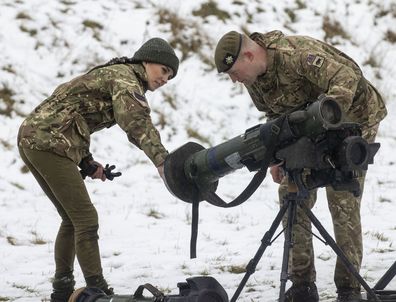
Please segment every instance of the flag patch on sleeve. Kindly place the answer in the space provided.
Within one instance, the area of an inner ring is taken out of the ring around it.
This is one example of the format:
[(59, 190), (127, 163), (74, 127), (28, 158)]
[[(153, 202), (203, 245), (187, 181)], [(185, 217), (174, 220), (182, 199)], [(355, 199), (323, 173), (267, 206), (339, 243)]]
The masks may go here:
[(317, 67), (319, 68), (323, 65), (324, 61), (324, 58), (321, 56), (312, 54), (308, 54), (307, 59), (307, 61), (306, 59), (308, 65), (312, 65)]

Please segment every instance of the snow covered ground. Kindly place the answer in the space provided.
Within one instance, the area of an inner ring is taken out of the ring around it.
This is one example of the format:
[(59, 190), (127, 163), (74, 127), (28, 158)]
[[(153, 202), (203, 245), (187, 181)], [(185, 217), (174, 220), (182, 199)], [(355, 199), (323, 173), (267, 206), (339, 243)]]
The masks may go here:
[[(394, 121), (396, 114), (396, 4), (395, 0), (313, 1), (294, 0), (214, 1), (145, 1), (139, 0), (87, 1), (1, 0), (0, 5), (0, 171), (0, 301), (35, 301), (48, 299), (54, 270), (53, 253), (54, 241), (60, 220), (54, 208), (41, 191), (32, 176), (24, 170), (15, 145), (17, 130), (24, 117), (59, 84), (97, 64), (116, 56), (130, 56), (147, 38), (159, 36), (174, 42), (179, 56), (184, 57), (177, 77), (160, 91), (147, 95), (153, 111), (153, 118), (159, 128), (166, 146), (172, 150), (188, 141), (196, 141), (206, 146), (215, 145), (244, 132), (247, 128), (264, 121), (252, 105), (245, 90), (214, 71), (211, 61), (216, 41), (228, 30), (266, 31), (279, 29), (288, 34), (308, 35), (331, 42), (350, 55), (360, 64), (366, 75), (383, 93), (389, 113), (381, 125), (377, 140), (382, 146), (369, 170), (361, 208), (364, 238), (364, 256), (361, 274), (370, 285), (374, 285), (396, 258), (396, 223), (394, 217), (396, 186), (396, 139)], [(264, 234), (278, 211), (277, 187), (269, 177), (247, 203), (233, 209), (220, 209), (205, 203), (201, 204), (197, 259), (189, 260), (189, 244), (191, 217), (190, 205), (178, 200), (168, 192), (153, 167), (142, 152), (129, 144), (124, 133), (117, 126), (92, 135), (92, 152), (99, 161), (115, 164), (124, 174), (113, 182), (87, 181), (87, 186), (100, 217), (100, 246), (105, 276), (118, 294), (132, 294), (138, 285), (148, 282), (169, 293), (177, 293), (176, 283), (196, 275), (212, 275), (221, 283), (231, 297), (243, 276), (240, 272), (254, 255)], [(283, 242), (282, 236), (268, 248), (238, 301), (277, 301)], [(329, 247), (315, 240), (317, 280), (321, 301), (332, 301), (335, 296), (333, 273), (336, 257)], [(230, 200), (241, 192), (253, 175), (245, 170), (240, 170), (220, 180), (219, 194)], [(324, 193), (322, 189), (313, 211), (332, 234), (331, 220)], [(217, 9), (217, 14), (205, 16), (202, 4), (208, 3)], [(78, 287), (84, 286), (82, 274), (76, 262), (75, 274)], [(396, 290), (396, 281), (392, 280), (388, 288)]]

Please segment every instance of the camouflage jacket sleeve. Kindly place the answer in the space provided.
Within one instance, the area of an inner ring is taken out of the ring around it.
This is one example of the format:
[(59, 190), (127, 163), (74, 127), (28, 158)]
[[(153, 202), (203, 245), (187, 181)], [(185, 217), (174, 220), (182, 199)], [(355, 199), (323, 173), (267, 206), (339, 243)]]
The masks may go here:
[(153, 124), (150, 115), (150, 109), (140, 86), (134, 83), (130, 83), (118, 78), (113, 85), (113, 104), (114, 116), (117, 123), (127, 134), (129, 141), (131, 142), (144, 151), (156, 167), (163, 163), (168, 153), (162, 144), (159, 133)]
[(349, 64), (344, 64), (342, 61), (336, 60), (332, 57), (317, 51), (312, 52), (308, 51), (304, 51), (298, 56), (296, 56), (295, 67), (298, 73), (312, 83), (317, 86), (329, 96), (334, 97), (344, 112), (348, 112), (352, 104), (358, 84), (362, 76), (360, 71), (357, 66), (355, 68)]

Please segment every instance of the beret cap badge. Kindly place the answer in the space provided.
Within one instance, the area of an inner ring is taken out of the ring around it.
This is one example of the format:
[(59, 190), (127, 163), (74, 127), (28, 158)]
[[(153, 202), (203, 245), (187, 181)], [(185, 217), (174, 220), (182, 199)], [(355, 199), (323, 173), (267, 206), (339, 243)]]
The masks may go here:
[(235, 60), (234, 56), (231, 54), (227, 54), (224, 58), (224, 64), (229, 65), (233, 65), (233, 64)]
[(233, 65), (236, 61), (239, 55), (241, 49), (242, 43), (242, 34), (235, 31), (230, 31), (224, 35), (219, 41), (216, 47), (214, 58), (216, 67), (218, 72), (226, 72), (231, 69)]

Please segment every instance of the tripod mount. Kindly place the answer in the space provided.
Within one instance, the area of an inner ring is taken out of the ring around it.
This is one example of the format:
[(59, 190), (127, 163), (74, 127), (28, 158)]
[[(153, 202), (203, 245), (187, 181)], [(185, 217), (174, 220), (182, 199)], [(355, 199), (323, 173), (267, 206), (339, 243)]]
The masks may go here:
[[(396, 301), (396, 291), (386, 291), (384, 289), (396, 274), (396, 261), (391, 267), (373, 288), (368, 285), (331, 236), (312, 212), (305, 203), (308, 196), (308, 190), (303, 186), (301, 171), (291, 171), (287, 173), (289, 177), (288, 189), (288, 193), (283, 200), (283, 204), (268, 230), (261, 240), (261, 244), (254, 257), (251, 259), (246, 268), (246, 272), (238, 287), (230, 301), (235, 302), (246, 284), (249, 278), (255, 271), (258, 264), (266, 249), (284, 232), (285, 236), (282, 265), (280, 276), (280, 281), (279, 302), (285, 302), (285, 294), (286, 284), (289, 278), (288, 269), (290, 252), (293, 245), (292, 235), (294, 226), (296, 222), (296, 215), (298, 207), (302, 209), (304, 213), (319, 232), (323, 238), (321, 241), (330, 246), (348, 270), (365, 290), (367, 294), (367, 298), (360, 301)], [(286, 214), (287, 212), (287, 220), (286, 227), (274, 238), (275, 233)]]

